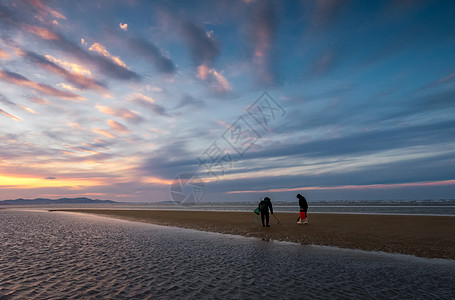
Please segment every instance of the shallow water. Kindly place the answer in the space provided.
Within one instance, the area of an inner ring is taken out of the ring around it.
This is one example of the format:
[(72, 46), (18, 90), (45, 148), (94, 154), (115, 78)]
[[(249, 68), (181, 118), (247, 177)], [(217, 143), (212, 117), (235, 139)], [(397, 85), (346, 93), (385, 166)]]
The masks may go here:
[(128, 298), (143, 299), (258, 299), (263, 297), (281, 299), (371, 298), (392, 299), (412, 298), (433, 299), (453, 299), (455, 295), (455, 261), (423, 259), (410, 256), (343, 250), (327, 247), (304, 246), (287, 243), (265, 242), (257, 239), (240, 237), (110, 219), (95, 216), (52, 212), (0, 210), (0, 299), (124, 299)]

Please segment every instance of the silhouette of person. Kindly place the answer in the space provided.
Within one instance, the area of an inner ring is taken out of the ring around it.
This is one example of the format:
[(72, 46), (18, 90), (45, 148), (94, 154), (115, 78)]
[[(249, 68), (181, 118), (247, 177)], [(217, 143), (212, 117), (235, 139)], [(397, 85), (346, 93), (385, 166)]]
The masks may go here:
[(299, 213), (298, 224), (309, 224), (308, 221), (307, 211), (308, 209), (308, 204), (306, 198), (300, 194), (296, 194), (298, 195), (296, 196), (299, 200), (299, 205), (300, 209)]
[(261, 219), (263, 227), (270, 227), (269, 222), (269, 208), (272, 215), (273, 213), (273, 209), (271, 201), (269, 197), (266, 197), (259, 203), (258, 207), (260, 211), (261, 215)]

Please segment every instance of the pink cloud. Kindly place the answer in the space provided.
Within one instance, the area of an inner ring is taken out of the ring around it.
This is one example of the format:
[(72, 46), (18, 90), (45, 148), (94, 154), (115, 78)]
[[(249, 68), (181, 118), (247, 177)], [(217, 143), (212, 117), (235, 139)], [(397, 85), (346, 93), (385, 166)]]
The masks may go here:
[(32, 114), (36, 114), (36, 111), (31, 108), (21, 104), (18, 106), (25, 111), (26, 111)]
[(0, 114), (1, 114), (15, 121), (23, 121), (20, 118), (13, 115), (7, 112), (0, 108)]
[(109, 132), (105, 130), (101, 129), (93, 129), (92, 132), (100, 134), (108, 138), (112, 139), (116, 137), (116, 136)]
[(49, 101), (43, 98), (34, 97), (33, 96), (30, 100), (34, 103), (42, 105), (45, 105), (49, 103)]
[[(45, 69), (53, 73), (62, 77), (68, 81), (68, 82), (72, 83), (81, 89), (91, 89), (102, 93), (108, 95), (107, 91), (101, 84), (83, 74), (91, 75), (91, 72), (83, 67), (74, 63), (70, 63), (63, 61), (57, 59), (49, 55), (42, 56), (31, 51), (27, 51), (19, 50), (18, 54), (26, 58), (32, 62)], [(66, 83), (64, 88), (71, 90), (76, 90), (73, 88), (68, 88), (68, 84), (67, 86)], [(69, 68), (75, 71), (69, 71), (63, 67)], [(58, 65), (61, 64), (62, 66)]]
[(30, 0), (30, 3), (38, 9), (42, 15), (46, 15), (50, 14), (52, 16), (56, 18), (66, 20), (66, 17), (57, 11), (49, 7), (44, 5), (40, 0)]
[(127, 31), (128, 27), (128, 24), (124, 23), (126, 24), (121, 23), (119, 24), (120, 28), (124, 31)]
[(52, 96), (68, 100), (77, 101), (82, 101), (87, 100), (79, 95), (66, 91), (62, 91), (47, 85), (38, 83), (30, 80), (19, 74), (11, 72), (5, 71), (0, 70), (0, 79), (13, 84), (20, 86), (24, 86), (35, 90), (50, 96)]
[(272, 189), (260, 190), (254, 190), (232, 191), (228, 192), (228, 194), (241, 194), (246, 193), (269, 192), (280, 192), (299, 191), (303, 191), (310, 190), (308, 191), (321, 190), (352, 190), (375, 189), (386, 189), (397, 188), (412, 187), (435, 186), (440, 186), (455, 185), (455, 180), (446, 180), (442, 181), (420, 182), (403, 183), (387, 184), (356, 185), (330, 186), (325, 187), (317, 186), (309, 187), (287, 188)]
[(201, 79), (210, 83), (214, 88), (217, 92), (223, 92), (228, 91), (232, 89), (229, 83), (225, 77), (220, 73), (213, 69), (208, 68), (206, 65), (200, 65), (198, 69), (198, 73), (197, 77)]
[(253, 61), (256, 66), (259, 81), (262, 83), (269, 84), (275, 82), (276, 76), (273, 71), (274, 67), (274, 62), (273, 51), (278, 23), (278, 16), (274, 1), (261, 1), (256, 3), (249, 34), (249, 39), (253, 44)]
[(26, 25), (22, 28), (25, 30), (42, 38), (42, 39), (51, 40), (57, 40), (58, 38), (58, 36), (54, 33), (46, 28), (28, 25)]
[(115, 131), (124, 134), (124, 133), (128, 133), (130, 132), (128, 128), (122, 124), (113, 120), (109, 119), (108, 121), (107, 119), (107, 124)]
[(114, 108), (116, 109), (107, 106), (99, 105), (94, 106), (102, 113), (118, 117), (133, 123), (137, 123), (143, 121), (142, 117), (137, 113), (124, 108)]
[(0, 59), (8, 60), (10, 59), (10, 55), (6, 52), (0, 48)]
[(97, 53), (102, 55), (105, 57), (109, 58), (116, 64), (124, 68), (127, 68), (127, 66), (119, 57), (115, 56), (114, 56), (102, 45), (98, 43), (94, 43), (89, 49), (90, 51), (97, 52)]

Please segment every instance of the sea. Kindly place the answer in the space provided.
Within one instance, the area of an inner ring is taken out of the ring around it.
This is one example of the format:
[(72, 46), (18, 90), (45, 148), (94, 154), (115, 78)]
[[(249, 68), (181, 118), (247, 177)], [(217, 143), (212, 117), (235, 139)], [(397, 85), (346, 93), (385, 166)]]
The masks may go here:
[[(310, 201), (308, 213), (366, 214), (410, 215), (452, 216), (455, 216), (455, 199), (434, 199), (430, 200), (380, 200), (376, 201), (368, 200), (344, 201), (340, 200), (334, 201)], [(61, 204), (26, 206), (22, 206), (0, 205), (0, 208), (9, 208), (13, 207), (18, 208), (55, 209), (81, 209), (85, 208), (96, 209), (112, 209), (157, 210), (181, 210), (214, 211), (251, 212), (258, 206), (258, 203), (252, 202), (214, 202), (202, 201), (193, 205), (180, 205), (172, 201), (165, 201), (154, 203), (121, 203), (121, 202), (110, 204)], [(291, 202), (273, 201), (273, 208), (275, 212), (290, 213), (296, 213), (300, 210), (297, 202)]]
[[(307, 246), (284, 242), (265, 241), (258, 239), (149, 224), (69, 212), (53, 212), (40, 208), (9, 208), (0, 210), (0, 299), (455, 299), (455, 260), (418, 258), (413, 256), (356, 250), (349, 250), (323, 246)], [(441, 214), (438, 210), (430, 214)]]
[[(405, 200), (357, 201), (317, 201), (309, 203), (309, 213), (324, 213), (359, 214), (418, 215), (447, 216), (455, 216), (455, 200), (451, 199), (436, 200)], [(117, 204), (110, 206), (113, 208), (121, 208), (179, 210), (225, 211), (239, 211), (248, 212), (254, 210), (258, 205), (258, 203), (244, 202), (239, 203), (229, 202), (220, 203), (214, 202), (203, 202), (187, 206), (183, 206), (170, 202), (165, 203), (152, 203), (146, 204), (142, 203), (130, 204)], [(297, 213), (299, 209), (298, 203), (294, 202), (273, 202), (274, 211), (279, 212)]]

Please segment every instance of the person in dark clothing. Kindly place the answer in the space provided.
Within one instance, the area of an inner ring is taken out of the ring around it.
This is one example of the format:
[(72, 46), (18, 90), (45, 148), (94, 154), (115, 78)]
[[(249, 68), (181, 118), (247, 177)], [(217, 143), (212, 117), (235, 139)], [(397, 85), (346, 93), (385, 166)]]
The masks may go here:
[(273, 213), (273, 209), (271, 201), (269, 197), (265, 197), (259, 204), (258, 206), (259, 210), (260, 210), (262, 223), (263, 227), (270, 227), (269, 222), (269, 208), (272, 215)]
[(300, 194), (296, 194), (298, 195), (296, 196), (299, 200), (299, 205), (300, 209), (299, 213), (298, 224), (309, 224), (308, 221), (307, 211), (308, 209), (308, 204), (306, 198)]

